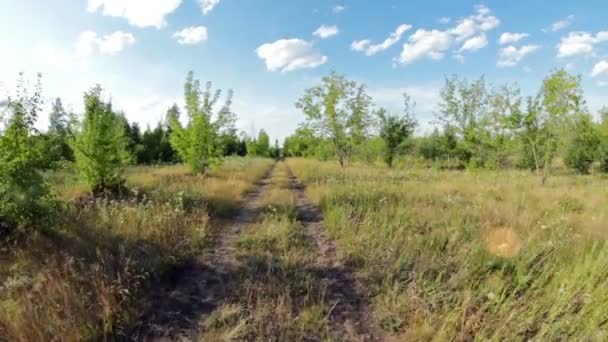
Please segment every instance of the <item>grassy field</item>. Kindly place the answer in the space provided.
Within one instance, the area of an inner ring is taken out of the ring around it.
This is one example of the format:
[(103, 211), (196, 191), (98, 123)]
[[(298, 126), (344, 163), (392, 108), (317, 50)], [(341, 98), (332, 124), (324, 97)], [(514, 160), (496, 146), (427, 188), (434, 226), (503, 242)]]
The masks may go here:
[(554, 176), (543, 187), (532, 174), (522, 171), (439, 171), (432, 169), (389, 169), (382, 167), (355, 165), (342, 170), (336, 162), (323, 162), (301, 159), (289, 159), (288, 164), (307, 187), (308, 196), (322, 208), (327, 229), (338, 242), (341, 259), (357, 269), (358, 275), (373, 292), (373, 311), (375, 320), (398, 340), (548, 340), (606, 340), (608, 336), (608, 288), (604, 285), (608, 275), (608, 247), (605, 240), (607, 233), (608, 179), (598, 176)]
[(226, 161), (206, 177), (190, 175), (183, 166), (151, 167), (135, 167), (128, 170), (127, 183), (132, 193), (120, 199), (95, 199), (86, 195), (86, 189), (71, 172), (64, 171), (48, 175), (60, 198), (64, 199), (62, 213), (48, 233), (32, 233), (0, 249), (0, 340), (17, 341), (40, 341), (63, 340), (70, 341), (93, 340), (118, 334), (128, 329), (146, 298), (146, 287), (154, 281), (162, 278), (169, 268), (189, 260), (200, 252), (214, 226), (214, 218), (233, 215), (243, 196), (267, 170), (271, 164), (271, 160), (234, 158)]
[(148, 289), (166, 276), (167, 271), (200, 255), (218, 223), (244, 225), (236, 236), (224, 236), (233, 246), (225, 257), (235, 259), (227, 293), (210, 314), (201, 316), (192, 336), (201, 341), (339, 341), (332, 312), (337, 309), (327, 286), (328, 270), (314, 233), (301, 216), (302, 203), (298, 201), (288, 166), (304, 184), (307, 196), (324, 212), (322, 226), (336, 242), (337, 257), (371, 293), (371, 317), (390, 341), (501, 340), (606, 340), (608, 336), (608, 289), (604, 284), (608, 276), (607, 226), (608, 177), (559, 174), (542, 186), (535, 175), (522, 171), (445, 171), (420, 167), (389, 168), (359, 163), (343, 169), (337, 163), (293, 158), (275, 165), (270, 180), (256, 187), (257, 195), (248, 204), (258, 216), (245, 223), (238, 220), (247, 193), (270, 168), (272, 160), (232, 158), (205, 177), (190, 175), (183, 166), (129, 168), (127, 182), (132, 193), (120, 199), (92, 199), (71, 172), (62, 172), (47, 175), (66, 204), (52, 231), (29, 236), (0, 251), (0, 340), (47, 341), (61, 335), (64, 340), (88, 340), (117, 336), (128, 331), (148, 299)]

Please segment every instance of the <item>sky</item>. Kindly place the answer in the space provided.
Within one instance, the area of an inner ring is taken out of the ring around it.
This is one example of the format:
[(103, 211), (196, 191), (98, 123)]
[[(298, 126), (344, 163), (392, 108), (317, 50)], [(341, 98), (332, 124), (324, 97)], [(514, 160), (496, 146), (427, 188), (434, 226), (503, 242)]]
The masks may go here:
[[(239, 117), (236, 127), (250, 135), (264, 128), (273, 139), (281, 140), (295, 130), (306, 118), (293, 106), (305, 89), (318, 83), (323, 76), (335, 71), (366, 85), (375, 103), (394, 111), (402, 110), (402, 92), (407, 92), (416, 103), (416, 113), (422, 132), (430, 130), (444, 78), (452, 74), (471, 79), (484, 75), (491, 85), (518, 84), (524, 95), (536, 94), (544, 77), (557, 67), (581, 76), (589, 109), (593, 112), (608, 103), (608, 2), (600, 0), (560, 1), (536, 0), (447, 1), (345, 0), (272, 1), (262, 0), (0, 0), (0, 97), (13, 92), (19, 71), (24, 72), (27, 80), (34, 80), (37, 72), (42, 72), (44, 95), (49, 104), (54, 97), (61, 97), (68, 107), (78, 113), (83, 111), (82, 93), (100, 83), (116, 109), (123, 110), (130, 121), (138, 122), (142, 127), (155, 126), (172, 103), (183, 104), (183, 82), (189, 69), (203, 82), (212, 81), (215, 88), (235, 91), (233, 110)], [(42, 128), (48, 124), (48, 115), (42, 114), (38, 124)]]

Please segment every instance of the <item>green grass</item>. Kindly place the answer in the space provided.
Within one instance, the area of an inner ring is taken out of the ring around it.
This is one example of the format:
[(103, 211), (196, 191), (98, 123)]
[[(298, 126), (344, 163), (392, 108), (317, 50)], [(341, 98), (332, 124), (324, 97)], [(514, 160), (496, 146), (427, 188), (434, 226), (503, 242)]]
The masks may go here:
[(374, 316), (381, 327), (405, 340), (519, 340), (533, 338), (537, 340), (605, 340), (608, 336), (607, 288), (604, 283), (608, 276), (608, 247), (606, 243), (606, 208), (608, 204), (608, 180), (599, 176), (578, 177), (565, 175), (553, 177), (546, 186), (540, 185), (536, 177), (523, 171), (463, 172), (438, 171), (431, 169), (395, 169), (361, 165), (342, 169), (335, 163), (295, 159), (287, 162), (307, 186), (307, 192), (322, 208), (328, 230), (339, 243), (341, 258), (354, 266), (374, 294)]

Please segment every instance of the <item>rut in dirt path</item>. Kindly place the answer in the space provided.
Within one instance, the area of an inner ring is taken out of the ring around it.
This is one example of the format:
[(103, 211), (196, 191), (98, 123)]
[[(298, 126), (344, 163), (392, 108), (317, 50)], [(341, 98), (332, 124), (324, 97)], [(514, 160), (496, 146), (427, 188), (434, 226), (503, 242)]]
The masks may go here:
[(244, 229), (256, 219), (259, 209), (256, 202), (263, 194), (270, 184), (275, 163), (256, 184), (254, 188), (243, 198), (241, 207), (237, 216), (233, 218), (214, 223), (219, 225), (213, 228), (209, 240), (209, 245), (197, 259), (190, 264), (171, 270), (166, 277), (166, 281), (151, 289), (151, 293), (146, 301), (147, 305), (136, 326), (125, 340), (152, 341), (182, 340), (196, 333), (199, 322), (210, 314), (220, 305), (233, 295), (232, 291), (238, 278), (238, 263), (235, 258), (235, 243)]
[(335, 240), (330, 239), (323, 222), (323, 216), (321, 210), (310, 201), (307, 197), (304, 186), (297, 178), (289, 167), (287, 167), (291, 187), (294, 193), (298, 221), (302, 223), (306, 235), (316, 246), (318, 272), (315, 276), (327, 286), (325, 297), (326, 302), (333, 307), (329, 316), (331, 326), (337, 336), (345, 341), (386, 341), (386, 335), (374, 323), (370, 307), (370, 293), (356, 278), (353, 271), (338, 260)]

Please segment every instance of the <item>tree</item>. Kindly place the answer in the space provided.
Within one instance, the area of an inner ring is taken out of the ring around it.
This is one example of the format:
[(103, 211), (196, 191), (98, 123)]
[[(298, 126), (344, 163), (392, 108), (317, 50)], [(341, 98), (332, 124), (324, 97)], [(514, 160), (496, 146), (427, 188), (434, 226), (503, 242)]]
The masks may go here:
[(170, 118), (171, 135), (170, 140), (172, 145), (179, 155), (190, 167), (194, 173), (205, 173), (209, 167), (220, 162), (223, 156), (224, 145), (221, 138), (222, 134), (233, 129), (235, 116), (230, 109), (233, 93), (229, 90), (223, 106), (214, 117), (213, 108), (219, 99), (221, 94), (220, 90), (213, 91), (211, 82), (207, 83), (204, 92), (200, 88), (200, 82), (194, 79), (193, 72), (189, 72), (184, 86), (188, 123), (184, 127), (177, 118)]
[(540, 95), (526, 98), (526, 111), (516, 112), (509, 117), (512, 128), (516, 131), (520, 141), (520, 165), (536, 172), (540, 174), (544, 164), (541, 162), (546, 159), (545, 154), (549, 153), (548, 144), (548, 139), (547, 130), (542, 119), (542, 105)]
[(258, 134), (257, 143), (256, 141), (257, 146), (256, 149), (257, 155), (264, 157), (269, 157), (270, 143), (270, 139), (268, 135), (265, 131), (266, 130), (261, 129)]
[(43, 103), (41, 91), (41, 78), (39, 74), (35, 89), (32, 94), (24, 87), (23, 74), (19, 76), (16, 98), (9, 98), (7, 105), (8, 111), (6, 126), (0, 137), (0, 225), (5, 224), (12, 226), (23, 225), (27, 226), (38, 223), (45, 219), (49, 218), (56, 203), (41, 173), (50, 166), (49, 161), (45, 153), (45, 147), (42, 140), (38, 139), (37, 132), (34, 126)]
[(321, 84), (306, 90), (304, 95), (296, 102), (296, 107), (302, 110), (306, 116), (308, 125), (319, 138), (326, 138), (330, 140), (336, 150), (339, 162), (342, 167), (347, 165), (354, 146), (358, 145), (365, 139), (370, 122), (369, 108), (371, 104), (371, 99), (366, 92), (365, 85), (350, 81), (344, 77), (332, 72), (329, 76), (323, 77)]
[(471, 82), (464, 80), (459, 80), (455, 75), (450, 78), (446, 78), (444, 85), (440, 93), (441, 100), (440, 105), (440, 111), (438, 118), (445, 128), (449, 128), (455, 132), (458, 138), (462, 139), (462, 143), (461, 147), (467, 152), (459, 155), (466, 159), (462, 162), (469, 163), (471, 157), (475, 156), (481, 160), (476, 161), (482, 164), (486, 161), (482, 158), (485, 153), (481, 137), (483, 133), (480, 123), (487, 114), (488, 102), (487, 88), (483, 77)]
[(542, 170), (541, 181), (544, 183), (550, 174), (553, 159), (560, 143), (560, 137), (564, 136), (565, 131), (571, 123), (575, 115), (580, 114), (584, 112), (585, 103), (583, 97), (583, 92), (580, 83), (580, 76), (575, 76), (568, 74), (563, 68), (553, 72), (547, 77), (543, 81), (541, 92), (542, 96), (542, 103), (544, 111), (541, 119), (545, 136), (545, 150)]
[(257, 140), (248, 136), (245, 134), (243, 137), (243, 141), (245, 142), (247, 154), (249, 156), (257, 156), (258, 152), (257, 148), (258, 148)]
[(602, 107), (599, 111), (600, 123), (598, 127), (600, 140), (598, 148), (598, 156), (600, 163), (600, 169), (604, 172), (608, 172), (608, 107)]
[(275, 141), (274, 146), (269, 149), (269, 157), (273, 158), (274, 159), (279, 159), (281, 156), (281, 148), (280, 148), (278, 139), (275, 139)]
[(567, 147), (566, 155), (564, 159), (566, 165), (574, 169), (581, 174), (588, 174), (591, 165), (596, 157), (598, 148), (600, 143), (600, 139), (598, 133), (590, 115), (586, 114), (580, 114), (575, 118), (570, 140)]
[(407, 140), (412, 134), (416, 125), (416, 121), (413, 113), (415, 104), (411, 105), (411, 99), (407, 94), (403, 94), (405, 107), (403, 117), (389, 114), (384, 108), (379, 109), (376, 113), (379, 119), (380, 127), (380, 136), (385, 144), (384, 159), (388, 166), (392, 168), (394, 158)]
[(285, 139), (283, 146), (284, 151), (284, 155), (288, 156), (297, 157), (305, 157), (314, 155), (314, 150), (317, 145), (318, 139), (315, 138), (313, 132), (310, 128), (304, 127), (300, 127), (290, 136)]
[(499, 168), (504, 167), (510, 154), (513, 150), (515, 145), (515, 134), (514, 117), (519, 118), (522, 114), (522, 100), (519, 88), (514, 85), (505, 85), (493, 90), (488, 96), (488, 109), (486, 113), (480, 120), (479, 138), (483, 148), (479, 149), (485, 154), (480, 158), (485, 162), (486, 166), (493, 168)]
[(49, 116), (48, 141), (50, 158), (54, 161), (74, 161), (74, 154), (69, 144), (69, 140), (73, 138), (75, 129), (74, 124), (75, 119), (73, 113), (69, 114), (67, 112), (64, 108), (60, 98), (56, 98), (52, 105), (52, 109)]
[(128, 151), (128, 141), (125, 135), (124, 123), (112, 110), (111, 102), (104, 102), (101, 98), (102, 87), (96, 86), (84, 94), (85, 112), (81, 131), (73, 142), (76, 160), (76, 165), (81, 174), (88, 184), (93, 193), (98, 194), (108, 191), (113, 192), (120, 190), (124, 183), (123, 172), (125, 168), (130, 162), (131, 156)]
[(173, 119), (179, 121), (180, 115), (180, 111), (178, 106), (174, 103), (167, 111), (164, 122), (158, 125), (163, 129), (163, 135), (160, 144), (160, 160), (165, 163), (174, 163), (179, 162), (179, 157), (177, 153), (173, 147), (170, 141), (171, 134), (172, 132), (170, 123)]

